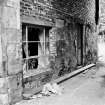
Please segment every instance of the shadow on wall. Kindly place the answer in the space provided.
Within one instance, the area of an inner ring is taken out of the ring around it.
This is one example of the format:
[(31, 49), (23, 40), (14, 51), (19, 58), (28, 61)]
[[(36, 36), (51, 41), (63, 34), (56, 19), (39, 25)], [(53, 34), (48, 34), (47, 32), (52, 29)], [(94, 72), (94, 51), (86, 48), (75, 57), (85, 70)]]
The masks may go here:
[(52, 78), (55, 78), (60, 76), (64, 76), (63, 75), (73, 71), (77, 64), (77, 61), (76, 56), (74, 43), (75, 37), (75, 35), (73, 35), (68, 27), (63, 27), (65, 28), (58, 28), (51, 31), (54, 31), (57, 37), (57, 40), (55, 46), (56, 44), (57, 56), (56, 55), (55, 60), (50, 62), (51, 66), (52, 70), (53, 68), (54, 74), (57, 76)]

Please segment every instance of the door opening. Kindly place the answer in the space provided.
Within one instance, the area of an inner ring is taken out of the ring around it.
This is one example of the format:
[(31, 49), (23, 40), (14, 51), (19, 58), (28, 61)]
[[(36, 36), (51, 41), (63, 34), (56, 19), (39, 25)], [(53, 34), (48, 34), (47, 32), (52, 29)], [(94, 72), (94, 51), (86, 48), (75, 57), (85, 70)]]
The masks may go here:
[(77, 24), (77, 66), (79, 66), (83, 64), (83, 25), (81, 24)]

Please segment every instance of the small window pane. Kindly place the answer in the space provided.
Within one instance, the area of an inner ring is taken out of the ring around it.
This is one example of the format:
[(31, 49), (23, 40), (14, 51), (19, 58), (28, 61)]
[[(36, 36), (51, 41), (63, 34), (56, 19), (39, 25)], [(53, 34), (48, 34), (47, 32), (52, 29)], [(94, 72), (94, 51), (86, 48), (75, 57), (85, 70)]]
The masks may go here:
[(33, 42), (35, 43), (28, 43), (28, 53), (29, 51), (28, 56), (38, 56), (38, 42)]
[(28, 30), (28, 41), (39, 41), (38, 33), (39, 33), (38, 29), (33, 28), (29, 27)]
[[(39, 68), (47, 67), (45, 66), (49, 65), (49, 51), (50, 53), (49, 48), (49, 32), (50, 28), (44, 27), (39, 27), (28, 25), (24, 24), (26, 25), (22, 25), (22, 38), (23, 44), (22, 42), (23, 58), (23, 62), (24, 60), (23, 66), (25, 67), (26, 65), (26, 67), (24, 71), (27, 71)], [(26, 28), (27, 26), (27, 30)], [(27, 35), (27, 39), (26, 37)]]

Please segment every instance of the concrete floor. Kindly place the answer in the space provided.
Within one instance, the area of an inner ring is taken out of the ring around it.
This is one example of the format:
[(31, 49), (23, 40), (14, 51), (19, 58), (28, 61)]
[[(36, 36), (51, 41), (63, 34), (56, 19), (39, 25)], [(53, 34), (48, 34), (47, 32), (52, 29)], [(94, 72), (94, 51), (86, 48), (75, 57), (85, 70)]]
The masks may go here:
[(48, 96), (46, 96), (39, 98), (28, 100), (24, 100), (16, 104), (17, 105), (105, 105), (105, 67), (101, 65), (102, 66), (98, 65), (97, 67), (92, 67), (94, 68), (89, 69), (86, 71), (60, 84), (58, 84), (64, 87), (64, 91), (63, 91), (62, 95), (53, 95), (46, 97)]

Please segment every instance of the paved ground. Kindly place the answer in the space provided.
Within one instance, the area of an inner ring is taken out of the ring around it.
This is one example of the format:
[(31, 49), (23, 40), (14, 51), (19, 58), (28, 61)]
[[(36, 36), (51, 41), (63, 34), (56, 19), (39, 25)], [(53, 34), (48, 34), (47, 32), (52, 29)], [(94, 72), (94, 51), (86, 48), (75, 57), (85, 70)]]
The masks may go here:
[(79, 74), (79, 75), (72, 78), (60, 84), (60, 85), (64, 87), (64, 90), (62, 95), (54, 95), (47, 97), (45, 96), (43, 97), (30, 100), (24, 100), (16, 104), (17, 105), (105, 105), (105, 67), (97, 65), (99, 66), (95, 67), (94, 67), (88, 70), (83, 73)]

